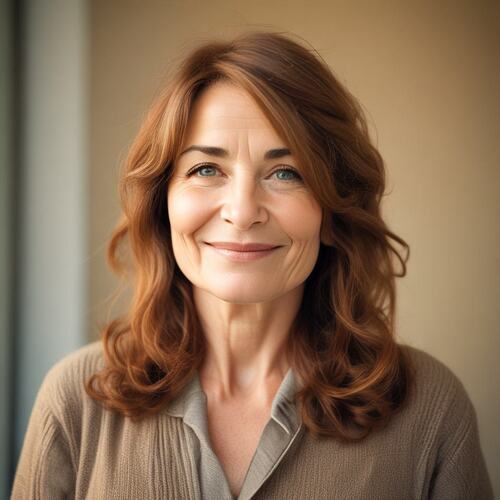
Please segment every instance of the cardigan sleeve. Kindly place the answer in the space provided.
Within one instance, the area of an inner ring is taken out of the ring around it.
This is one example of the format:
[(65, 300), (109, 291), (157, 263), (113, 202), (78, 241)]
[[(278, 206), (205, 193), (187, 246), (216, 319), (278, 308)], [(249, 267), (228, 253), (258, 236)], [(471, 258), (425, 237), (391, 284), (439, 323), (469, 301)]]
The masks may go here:
[(436, 500), (466, 498), (470, 500), (493, 500), (493, 492), (484, 457), (481, 449), (476, 412), (461, 382), (455, 378), (454, 396), (443, 421), (443, 425), (441, 429), (441, 443), (431, 481), (430, 498)]
[(74, 498), (75, 482), (75, 469), (69, 440), (63, 427), (52, 409), (51, 402), (57, 389), (50, 384), (50, 377), (46, 377), (40, 388), (31, 413), (16, 471), (10, 500), (43, 499), (56, 500)]

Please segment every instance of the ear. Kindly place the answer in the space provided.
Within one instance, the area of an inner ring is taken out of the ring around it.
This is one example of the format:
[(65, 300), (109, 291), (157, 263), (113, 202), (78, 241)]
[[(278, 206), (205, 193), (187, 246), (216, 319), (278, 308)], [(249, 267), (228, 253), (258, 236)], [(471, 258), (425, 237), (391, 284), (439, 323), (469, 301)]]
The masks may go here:
[(323, 214), (320, 231), (320, 242), (326, 246), (334, 246), (334, 236), (331, 217), (329, 213), (323, 210)]

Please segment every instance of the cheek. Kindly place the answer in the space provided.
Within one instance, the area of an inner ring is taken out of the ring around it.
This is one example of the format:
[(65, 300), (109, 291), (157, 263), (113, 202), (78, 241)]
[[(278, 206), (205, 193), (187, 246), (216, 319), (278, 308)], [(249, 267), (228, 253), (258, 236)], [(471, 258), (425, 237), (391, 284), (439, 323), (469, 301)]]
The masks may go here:
[(308, 197), (290, 200), (285, 204), (283, 204), (283, 209), (280, 209), (280, 219), (281, 225), (285, 232), (294, 240), (306, 244), (319, 238), (321, 224), (322, 210), (315, 200)]
[(209, 215), (209, 205), (207, 202), (207, 197), (201, 193), (185, 190), (172, 190), (168, 195), (168, 213), (171, 229), (178, 233), (188, 234), (193, 233), (206, 221)]

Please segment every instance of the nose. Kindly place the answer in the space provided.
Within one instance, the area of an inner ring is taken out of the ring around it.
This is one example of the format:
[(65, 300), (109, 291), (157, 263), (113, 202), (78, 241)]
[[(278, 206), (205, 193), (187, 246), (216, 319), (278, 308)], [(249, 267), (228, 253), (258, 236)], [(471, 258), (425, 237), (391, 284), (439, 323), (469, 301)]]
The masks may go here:
[(234, 225), (236, 229), (243, 230), (249, 229), (252, 225), (265, 222), (267, 220), (268, 214), (262, 202), (262, 194), (252, 172), (246, 172), (240, 175), (236, 175), (228, 185), (226, 195), (227, 197), (221, 209), (221, 216), (225, 221)]

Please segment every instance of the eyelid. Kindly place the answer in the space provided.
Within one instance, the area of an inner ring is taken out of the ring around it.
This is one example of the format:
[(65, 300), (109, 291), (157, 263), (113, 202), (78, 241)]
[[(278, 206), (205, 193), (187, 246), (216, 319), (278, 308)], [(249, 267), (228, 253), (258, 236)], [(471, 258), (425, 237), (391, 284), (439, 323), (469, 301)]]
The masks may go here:
[(190, 176), (191, 174), (195, 173), (196, 170), (203, 167), (210, 166), (208, 167), (213, 167), (218, 169), (217, 165), (207, 162), (202, 162), (204, 163), (197, 164), (195, 165), (186, 172), (186, 177)]

